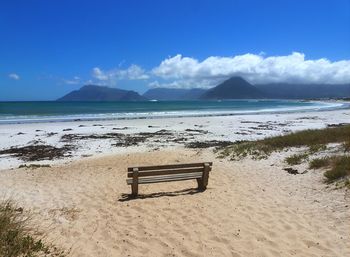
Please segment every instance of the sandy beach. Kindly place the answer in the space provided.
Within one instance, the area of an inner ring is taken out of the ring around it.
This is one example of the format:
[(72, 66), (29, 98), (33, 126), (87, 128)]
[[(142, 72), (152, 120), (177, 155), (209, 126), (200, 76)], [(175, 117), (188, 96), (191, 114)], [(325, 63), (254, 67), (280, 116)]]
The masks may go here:
[[(287, 165), (282, 160), (293, 151), (274, 153), (267, 159), (258, 161), (247, 158), (237, 161), (218, 159), (212, 148), (189, 148), (190, 143), (211, 142), (214, 147), (220, 141), (250, 140), (310, 128), (320, 128), (330, 125), (349, 122), (350, 110), (337, 110), (320, 112), (216, 117), (110, 121), (0, 125), (1, 150), (9, 148), (43, 144), (58, 147), (69, 144), (75, 146), (60, 158), (51, 160), (27, 161), (9, 154), (0, 156), (0, 195), (13, 198), (19, 205), (33, 214), (33, 220), (52, 242), (70, 252), (70, 256), (350, 256), (350, 221), (349, 192), (344, 189), (335, 190), (323, 182), (323, 172), (311, 170), (303, 174), (293, 175), (283, 170)], [(136, 199), (127, 198), (131, 187), (126, 185), (126, 170), (129, 166), (192, 162), (213, 161), (213, 169), (210, 175), (208, 189), (204, 192), (197, 192), (195, 181), (140, 185), (140, 197)], [(19, 165), (31, 163), (47, 164), (51, 167), (27, 168), (18, 168)], [(131, 141), (128, 146), (120, 144), (121, 140)], [(138, 137), (137, 143), (128, 137)]]
[(350, 109), (339, 109), (331, 111), (320, 111), (285, 113), (278, 113), (245, 115), (199, 117), (166, 118), (119, 120), (91, 121), (60, 122), (19, 124), (6, 124), (0, 125), (0, 151), (13, 147), (17, 148), (27, 146), (45, 145), (61, 148), (68, 145), (67, 149), (62, 149), (62, 155), (56, 156), (61, 158), (45, 158), (41, 160), (37, 158), (32, 162), (27, 159), (14, 158), (13, 154), (0, 154), (0, 170), (4, 169), (15, 168), (22, 164), (35, 163), (43, 163), (48, 164), (63, 163), (91, 156), (101, 156), (112, 154), (152, 151), (160, 148), (164, 149), (181, 148), (193, 142), (207, 142), (214, 147), (218, 141), (226, 141), (233, 142), (241, 140), (256, 140), (271, 136), (279, 135), (301, 130), (319, 128), (345, 123), (350, 123)]
[(296, 1), (260, 0), (176, 1), (63, 1), (14, 1), (1, 1), (0, 10), (1, 45), (0, 50), (0, 257), (350, 257), (350, 0)]

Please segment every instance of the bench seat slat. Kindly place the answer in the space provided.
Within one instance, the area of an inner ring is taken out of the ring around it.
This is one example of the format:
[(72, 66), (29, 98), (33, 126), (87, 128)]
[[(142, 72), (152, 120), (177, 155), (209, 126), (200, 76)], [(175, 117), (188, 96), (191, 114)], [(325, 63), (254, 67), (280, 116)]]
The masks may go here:
[[(199, 167), (201, 168), (195, 168), (177, 169), (172, 169), (160, 170), (142, 171), (138, 173), (139, 178), (140, 177), (157, 176), (164, 175), (183, 174), (197, 172), (203, 172), (203, 167)], [(133, 172), (128, 172), (128, 175), (126, 175), (130, 178), (133, 177)]]
[[(139, 178), (138, 183), (141, 184), (155, 183), (166, 182), (177, 181), (194, 179), (198, 178), (202, 178), (202, 172), (193, 172), (195, 173), (179, 174), (173, 175), (169, 175), (154, 177), (149, 177)], [(126, 180), (128, 185), (132, 184), (133, 180), (132, 178)]]
[[(203, 163), (188, 163), (186, 164), (178, 164), (166, 165), (148, 166), (135, 167), (139, 169), (139, 171), (155, 170), (172, 169), (184, 168), (199, 167), (203, 167)], [(133, 167), (129, 167), (128, 170), (129, 172), (133, 170), (134, 167)], [(212, 162), (206, 162), (211, 166), (212, 166)]]

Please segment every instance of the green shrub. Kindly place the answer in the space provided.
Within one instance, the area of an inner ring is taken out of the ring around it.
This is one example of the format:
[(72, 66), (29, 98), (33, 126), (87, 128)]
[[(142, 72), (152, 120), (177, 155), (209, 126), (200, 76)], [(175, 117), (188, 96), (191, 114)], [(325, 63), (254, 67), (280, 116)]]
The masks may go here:
[(60, 257), (64, 256), (64, 253), (51, 245), (47, 245), (41, 240), (43, 239), (38, 239), (33, 236), (33, 230), (29, 228), (28, 220), (23, 213), (23, 209), (15, 206), (11, 201), (7, 200), (7, 201), (0, 202), (0, 256), (3, 257), (51, 257), (55, 256)]
[(303, 161), (304, 160), (308, 158), (308, 154), (304, 153), (302, 154), (295, 154), (286, 158), (285, 161), (287, 164), (292, 165), (297, 165), (302, 163)]
[(324, 144), (317, 144), (313, 145), (309, 145), (309, 152), (312, 153), (316, 153), (320, 151), (323, 151), (327, 149), (327, 146)]
[(324, 173), (324, 175), (326, 178), (327, 182), (332, 182), (339, 179), (344, 178), (350, 175), (350, 156), (343, 156), (335, 158), (332, 164), (332, 168)]
[(323, 158), (317, 158), (310, 161), (309, 166), (310, 169), (316, 169), (329, 166), (332, 158), (330, 157), (325, 157)]

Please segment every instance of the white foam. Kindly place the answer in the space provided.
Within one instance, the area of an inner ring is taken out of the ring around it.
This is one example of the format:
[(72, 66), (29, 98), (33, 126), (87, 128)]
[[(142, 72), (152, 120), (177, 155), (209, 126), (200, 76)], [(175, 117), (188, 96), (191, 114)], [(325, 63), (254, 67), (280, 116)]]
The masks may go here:
[[(32, 123), (53, 122), (83, 121), (115, 120), (132, 119), (141, 119), (164, 118), (193, 117), (225, 116), (237, 115), (254, 114), (279, 113), (297, 112), (316, 111), (349, 108), (350, 104), (343, 102), (315, 102), (307, 102), (313, 105), (299, 106), (292, 106), (284, 107), (284, 106), (273, 108), (268, 108), (249, 110), (219, 110), (215, 109), (197, 110), (166, 111), (140, 112), (127, 112), (111, 113), (89, 114), (54, 115), (50, 116), (28, 115), (0, 117), (0, 124)], [(248, 100), (251, 101), (259, 101), (257, 100)]]

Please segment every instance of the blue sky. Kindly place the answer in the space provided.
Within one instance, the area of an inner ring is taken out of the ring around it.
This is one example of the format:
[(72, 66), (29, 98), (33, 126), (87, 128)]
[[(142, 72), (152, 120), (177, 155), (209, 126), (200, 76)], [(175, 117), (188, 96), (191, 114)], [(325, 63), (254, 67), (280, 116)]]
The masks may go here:
[(52, 100), (87, 83), (97, 84), (135, 90), (142, 93), (149, 88), (157, 86), (180, 87), (210, 87), (232, 75), (240, 75), (253, 83), (265, 83), (282, 81), (293, 82), (301, 82), (350, 83), (350, 0), (268, 0), (264, 1), (256, 0), (225, 1), (219, 0), (188, 0), (110, 1), (26, 0), (2, 0), (0, 4), (0, 100)]

